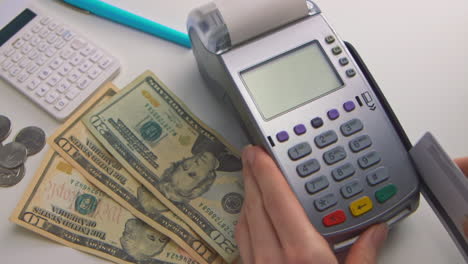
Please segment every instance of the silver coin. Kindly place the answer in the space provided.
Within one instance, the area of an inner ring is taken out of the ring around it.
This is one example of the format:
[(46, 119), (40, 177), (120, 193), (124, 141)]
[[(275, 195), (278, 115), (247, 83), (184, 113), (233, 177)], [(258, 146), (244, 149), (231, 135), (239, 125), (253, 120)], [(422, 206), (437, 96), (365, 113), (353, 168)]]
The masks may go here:
[(24, 163), (27, 157), (27, 151), (26, 147), (22, 144), (17, 142), (11, 142), (0, 148), (0, 166), (5, 168), (10, 169), (16, 168)]
[(6, 139), (10, 133), (11, 129), (11, 122), (6, 116), (0, 115), (0, 142)]
[(25, 167), (26, 166), (22, 165), (20, 167), (13, 169), (8, 169), (0, 167), (0, 186), (5, 187), (10, 187), (15, 185), (20, 182), (23, 178), (25, 174)]
[(32, 126), (24, 128), (23, 128), (16, 136), (14, 141), (22, 144), (26, 147), (28, 156), (33, 155), (41, 151), (45, 145), (46, 141), (46, 139), (45, 132), (40, 128)]

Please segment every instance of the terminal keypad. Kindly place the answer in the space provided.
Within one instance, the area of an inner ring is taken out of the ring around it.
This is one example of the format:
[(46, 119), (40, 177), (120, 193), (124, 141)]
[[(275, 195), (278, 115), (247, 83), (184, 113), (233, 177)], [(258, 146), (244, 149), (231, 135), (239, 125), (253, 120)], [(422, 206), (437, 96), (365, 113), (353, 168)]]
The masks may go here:
[[(397, 193), (397, 187), (392, 184), (384, 184), (389, 181), (388, 169), (381, 165), (381, 158), (378, 152), (372, 149), (373, 142), (370, 135), (366, 134), (365, 125), (359, 118), (353, 118), (340, 122), (346, 115), (341, 116), (335, 107), (324, 114), (329, 117), (325, 122), (339, 122), (337, 130), (322, 128), (325, 120), (320, 117), (316, 117), (310, 120), (310, 131), (302, 124), (298, 124), (291, 129), (297, 137), (301, 137), (303, 141), (291, 146), (288, 150), (288, 156), (295, 165), (297, 176), (303, 178), (306, 192), (310, 195), (315, 210), (320, 213), (324, 212), (322, 224), (326, 227), (337, 225), (347, 221), (346, 213), (350, 218), (358, 217), (375, 209), (371, 197), (375, 198), (376, 204), (383, 204)], [(354, 102), (346, 101), (342, 106), (346, 114), (355, 110)], [(313, 137), (314, 147), (307, 136), (312, 130), (317, 134)], [(347, 208), (339, 208), (343, 205), (338, 205), (340, 200), (346, 201)], [(339, 185), (338, 189), (330, 189), (330, 184)], [(312, 155), (313, 151), (320, 154)], [(289, 144), (284, 140), (282, 144)], [(329, 173), (325, 170), (329, 168)]]

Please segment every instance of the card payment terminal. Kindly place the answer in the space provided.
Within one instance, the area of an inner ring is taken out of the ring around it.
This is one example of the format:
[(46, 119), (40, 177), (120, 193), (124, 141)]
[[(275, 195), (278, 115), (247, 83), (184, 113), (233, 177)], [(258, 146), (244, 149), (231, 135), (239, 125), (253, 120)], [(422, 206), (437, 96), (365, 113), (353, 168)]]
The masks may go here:
[(354, 243), (361, 232), (375, 223), (387, 222), (390, 226), (415, 211), (419, 202), (419, 177), (408, 152), (412, 146), (399, 123), (371, 75), (353, 47), (339, 38), (314, 3), (307, 1), (308, 13), (304, 16), (239, 41), (234, 39), (217, 5), (220, 1), (197, 8), (189, 15), (188, 29), (201, 75), (224, 103), (231, 106), (237, 113), (252, 143), (263, 146), (275, 160), (314, 226), (329, 242), (336, 252)]

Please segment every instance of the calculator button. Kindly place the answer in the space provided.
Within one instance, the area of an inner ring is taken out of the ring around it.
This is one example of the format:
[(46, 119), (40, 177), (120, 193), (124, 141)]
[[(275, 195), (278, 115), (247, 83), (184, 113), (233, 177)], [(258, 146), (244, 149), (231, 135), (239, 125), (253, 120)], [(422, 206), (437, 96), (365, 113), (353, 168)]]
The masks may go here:
[(44, 39), (45, 38), (49, 35), (50, 31), (46, 28), (44, 28), (39, 32), (39, 36)]
[(326, 37), (325, 40), (327, 44), (330, 44), (334, 42), (335, 41), (335, 37), (331, 35), (330, 35)]
[(351, 176), (355, 173), (355, 169), (353, 165), (351, 163), (347, 163), (343, 165), (336, 168), (332, 170), (332, 176), (336, 181), (340, 181)]
[(371, 210), (372, 210), (373, 206), (372, 200), (367, 196), (365, 196), (353, 202), (349, 205), (350, 210), (352, 214), (352, 215), (356, 217), (366, 213)]
[(289, 136), (287, 132), (286, 131), (282, 131), (278, 133), (277, 133), (276, 137), (279, 142), (284, 142), (288, 140), (289, 138)]
[(397, 188), (393, 183), (382, 188), (375, 192), (375, 196), (376, 200), (380, 203), (384, 203), (385, 202), (395, 195), (397, 192)]
[(32, 79), (30, 82), (29, 80), (28, 86), (27, 84), (28, 89), (33, 90), (41, 83), (40, 79), (36, 78)]
[(14, 77), (15, 76), (16, 76), (23, 70), (20, 67), (16, 66), (12, 67), (9, 71), (9, 74)]
[(346, 158), (346, 153), (344, 148), (340, 146), (338, 146), (328, 151), (323, 154), (323, 158), (328, 165), (331, 165), (336, 163)]
[(49, 17), (43, 17), (40, 21), (40, 22), (42, 25), (46, 25), (50, 23), (51, 22), (51, 18)]
[(72, 57), (74, 53), (73, 50), (69, 49), (64, 49), (66, 50), (62, 50), (60, 54), (60, 56), (64, 59), (68, 59)]
[(14, 48), (18, 49), (22, 47), (26, 42), (22, 39), (17, 39), (12, 45)]
[(75, 88), (72, 88), (67, 92), (66, 97), (71, 100), (72, 100), (77, 97), (78, 93), (79, 95), (79, 90)]
[(44, 80), (49, 77), (52, 73), (52, 70), (49, 68), (45, 68), (41, 70), (38, 76), (43, 80)]
[(63, 25), (59, 25), (61, 26), (57, 27), (56, 31), (55, 29), (56, 34), (60, 36), (63, 35), (63, 34), (65, 31), (66, 30), (64, 26)]
[(50, 47), (46, 50), (45, 54), (46, 56), (51, 57), (55, 55), (57, 51), (55, 48), (51, 47)]
[(335, 55), (338, 55), (342, 53), (342, 51), (341, 47), (337, 46), (332, 49), (332, 53)]
[(387, 168), (383, 167), (379, 167), (378, 169), (367, 175), (367, 181), (369, 185), (374, 186), (388, 179), (389, 177), (388, 171)]
[(339, 111), (336, 109), (332, 109), (328, 111), (327, 114), (327, 115), (330, 120), (334, 120), (338, 118), (339, 116)]
[(95, 52), (96, 49), (92, 46), (91, 45), (87, 45), (85, 48), (80, 51), (81, 54), (85, 56), (88, 56)]
[[(304, 143), (300, 143), (292, 147), (288, 150), (288, 154), (291, 160), (297, 160), (304, 157), (308, 155), (312, 152), (311, 146), (306, 142), (302, 142)], [(281, 133), (280, 131), (279, 135)]]
[(371, 152), (358, 159), (358, 163), (361, 168), (364, 169), (368, 168), (378, 163), (381, 159), (377, 152), (373, 151), (374, 152)]
[(0, 65), (2, 63), (7, 59), (6, 56), (0, 55)]
[(343, 106), (343, 107), (346, 112), (350, 112), (354, 110), (355, 109), (355, 105), (353, 101), (348, 101), (344, 103)]
[(58, 49), (61, 49), (68, 43), (62, 39), (60, 39), (55, 43), (55, 47)]
[(32, 28), (32, 32), (35, 33), (39, 32), (42, 28), (43, 27), (39, 24), (37, 24)]
[(76, 50), (80, 50), (82, 48), (87, 45), (86, 41), (80, 38), (73, 40), (71, 44), (71, 47)]
[(76, 66), (80, 64), (83, 60), (83, 56), (82, 56), (78, 54), (74, 56), (73, 56), (71, 60), (70, 59), (70, 64), (74, 66)]
[(19, 67), (24, 68), (26, 68), (31, 62), (32, 61), (26, 58), (22, 59), (24, 60), (21, 60), (19, 64), (18, 63)]
[(30, 64), (27, 68), (28, 69), (26, 69), (28, 73), (32, 74), (38, 70), (39, 68), (39, 66), (33, 63), (34, 64)]
[(30, 75), (28, 73), (24, 72), (20, 74), (19, 74), (17, 78), (17, 80), (21, 83), (25, 82), (29, 77)]
[(31, 45), (27, 44), (21, 49), (21, 52), (24, 54), (30, 53), (29, 52), (34, 49), (33, 48)]
[(48, 59), (47, 57), (43, 55), (39, 55), (37, 59), (35, 60), (36, 64), (41, 65), (45, 64), (46, 63)]
[(9, 57), (15, 53), (16, 51), (13, 47), (11, 47), (7, 49), (2, 53), (7, 57)]
[(349, 62), (348, 58), (344, 57), (342, 58), (340, 58), (339, 61), (340, 65), (344, 66), (348, 64)]
[(56, 92), (49, 92), (45, 97), (45, 101), (50, 104), (54, 103), (58, 98), (59, 96), (60, 95)]
[(323, 148), (337, 142), (338, 138), (337, 134), (332, 130), (329, 130), (315, 137), (314, 141), (318, 148)]
[(99, 64), (99, 65), (102, 69), (106, 69), (107, 68), (112, 64), (112, 59), (108, 57), (105, 57), (101, 59), (98, 64)]
[(41, 41), (37, 47), (37, 49), (41, 52), (45, 52), (49, 46), (48, 45), (45, 41), (42, 41), (42, 43)]
[(93, 63), (91, 61), (87, 60), (83, 63), (82, 63), (78, 69), (82, 72), (85, 73), (93, 66)]
[(11, 58), (12, 61), (16, 63), (16, 62), (20, 61), (23, 57), (23, 56), (22, 54), (18, 52), (19, 53), (14, 54)]
[(83, 76), (79, 81), (78, 79), (77, 86), (78, 88), (82, 90), (83, 90), (88, 87), (91, 82), (91, 80), (85, 76)]
[(320, 166), (319, 162), (315, 159), (312, 159), (300, 164), (296, 167), (297, 173), (300, 175), (298, 176), (304, 177), (316, 172), (320, 170)]
[(60, 111), (61, 110), (67, 106), (69, 102), (70, 101), (64, 98), (61, 99), (59, 99), (55, 105), (55, 108)]
[(59, 83), (57, 87), (57, 91), (61, 93), (64, 93), (65, 92), (70, 88), (71, 84), (70, 82), (65, 79), (62, 79)]
[(67, 41), (70, 41), (75, 35), (75, 33), (69, 30), (65, 30), (62, 35), (62, 38)]
[(37, 37), (32, 38), (30, 42), (31, 45), (33, 46), (37, 46), (41, 41), (41, 39), (40, 38), (36, 36)]
[(51, 22), (48, 27), (51, 31), (54, 31), (58, 26), (59, 25), (55, 22)]
[(337, 225), (342, 223), (346, 221), (346, 215), (344, 211), (342, 210), (337, 210), (323, 217), (322, 222), (323, 223), (325, 227), (329, 227)]
[(39, 55), (39, 53), (35, 50), (31, 50), (28, 54), (27, 56), (32, 60), (35, 60)]
[(76, 82), (80, 78), (82, 74), (81, 73), (78, 69), (75, 69), (69, 74), (67, 79), (72, 83)]
[(50, 44), (54, 44), (58, 39), (57, 35), (53, 34), (52, 34), (47, 38), (47, 42)]
[(349, 136), (358, 132), (362, 130), (363, 129), (363, 125), (361, 121), (358, 119), (351, 119), (353, 120), (348, 121), (340, 126), (340, 129), (343, 135), (345, 136)]
[(353, 181), (344, 185), (341, 189), (341, 193), (344, 198), (349, 198), (354, 196), (363, 191), (363, 187), (361, 185), (358, 181)]
[(356, 74), (356, 71), (353, 69), (349, 69), (347, 70), (346, 71), (346, 75), (351, 78), (352, 76), (353, 78)]
[(319, 198), (314, 201), (315, 208), (319, 211), (323, 211), (337, 204), (338, 201), (336, 196), (332, 193), (329, 193)]
[(311, 123), (312, 127), (317, 128), (321, 127), (322, 126), (324, 122), (323, 121), (320, 117), (317, 117), (313, 119), (312, 118)]
[(103, 53), (102, 52), (98, 50), (98, 51), (93, 54), (90, 58), (91, 61), (96, 62), (100, 60), (103, 55)]
[(10, 69), (14, 64), (11, 60), (7, 60), (3, 62), (2, 65), (2, 69), (6, 71)]
[(296, 125), (294, 128), (294, 132), (298, 135), (301, 135), (305, 133), (306, 131), (306, 127), (302, 124), (298, 124), (300, 125)]
[(96, 64), (88, 73), (88, 75), (91, 79), (95, 80), (102, 72), (102, 71)]
[(43, 84), (41, 85), (37, 88), (35, 93), (39, 96), (42, 97), (49, 91), (50, 87), (45, 84)]
[(307, 182), (305, 186), (308, 193), (313, 194), (314, 194), (328, 187), (329, 185), (329, 183), (326, 177), (322, 175), (322, 176), (316, 178), (308, 182)]
[(350, 149), (354, 152), (358, 152), (371, 146), (372, 144), (372, 142), (369, 136), (367, 135), (362, 135), (350, 141), (349, 145)]
[(63, 60), (59, 58), (55, 58), (49, 65), (52, 69), (56, 70), (57, 69), (62, 65), (64, 61)]
[(53, 87), (63, 78), (57, 73), (53, 74), (47, 81), (47, 85), (48, 84), (52, 87)]
[(69, 63), (66, 63), (62, 65), (58, 71), (58, 73), (62, 75), (63, 76), (67, 75), (73, 68)]

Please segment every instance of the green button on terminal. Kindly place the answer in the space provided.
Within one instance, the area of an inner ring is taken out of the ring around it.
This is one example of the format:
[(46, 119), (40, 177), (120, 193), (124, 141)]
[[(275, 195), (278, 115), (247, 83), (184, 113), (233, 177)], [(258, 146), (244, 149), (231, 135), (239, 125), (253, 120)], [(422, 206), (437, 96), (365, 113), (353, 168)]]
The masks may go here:
[(383, 203), (390, 199), (392, 197), (397, 193), (397, 188), (395, 185), (391, 184), (389, 185), (388, 185), (375, 192), (375, 196), (377, 200), (379, 203)]

